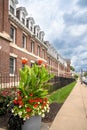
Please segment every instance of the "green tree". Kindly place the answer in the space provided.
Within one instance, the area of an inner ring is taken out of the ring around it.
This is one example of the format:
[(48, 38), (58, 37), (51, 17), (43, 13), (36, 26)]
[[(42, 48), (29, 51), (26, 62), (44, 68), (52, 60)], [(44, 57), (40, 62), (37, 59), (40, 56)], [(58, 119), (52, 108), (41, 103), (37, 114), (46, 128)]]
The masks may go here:
[(70, 70), (75, 71), (75, 68), (72, 66), (70, 66)]
[(87, 74), (87, 70), (85, 73), (84, 71), (84, 75), (86, 78)]
[(75, 73), (74, 78), (77, 79), (78, 77), (77, 73), (76, 75)]

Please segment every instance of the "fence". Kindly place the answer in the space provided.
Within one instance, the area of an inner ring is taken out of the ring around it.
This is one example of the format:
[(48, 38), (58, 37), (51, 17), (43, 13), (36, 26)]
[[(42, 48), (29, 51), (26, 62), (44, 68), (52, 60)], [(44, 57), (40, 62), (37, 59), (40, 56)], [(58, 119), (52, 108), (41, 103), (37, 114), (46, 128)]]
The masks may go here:
[(50, 80), (51, 85), (50, 85), (48, 89), (49, 93), (54, 91), (67, 85), (70, 83), (71, 83), (76, 80), (72, 78), (68, 78), (55, 76), (52, 80)]
[[(19, 84), (20, 77), (17, 75), (12, 76), (4, 75), (2, 76), (1, 74), (0, 79), (0, 89), (7, 88), (12, 88), (18, 86)], [(53, 91), (62, 87), (74, 81), (74, 79), (70, 78), (59, 77), (55, 76), (54, 78), (49, 81), (50, 85), (48, 88), (49, 92)]]
[(5, 75), (2, 76), (1, 74), (0, 79), (0, 89), (5, 88), (10, 88), (15, 87), (19, 85), (19, 79), (20, 79), (18, 75), (11, 76)]

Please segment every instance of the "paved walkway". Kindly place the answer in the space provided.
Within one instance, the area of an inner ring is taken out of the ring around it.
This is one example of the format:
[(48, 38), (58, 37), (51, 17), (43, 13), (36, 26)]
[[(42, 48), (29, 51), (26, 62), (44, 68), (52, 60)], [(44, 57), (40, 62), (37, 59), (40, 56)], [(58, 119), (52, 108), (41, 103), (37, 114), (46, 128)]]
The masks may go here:
[(58, 113), (51, 126), (49, 130), (87, 130), (87, 85), (83, 84), (80, 83), (78, 79), (78, 81), (76, 85), (67, 99)]
[[(67, 99), (59, 111), (52, 124), (51, 123), (51, 127), (50, 124), (46, 124), (42, 123), (42, 125), (41, 130), (87, 130), (87, 85), (83, 84), (82, 84), (78, 81), (76, 85)], [(7, 130), (5, 129), (4, 129), (0, 128), (0, 130)], [(50, 125), (50, 129), (49, 127)]]

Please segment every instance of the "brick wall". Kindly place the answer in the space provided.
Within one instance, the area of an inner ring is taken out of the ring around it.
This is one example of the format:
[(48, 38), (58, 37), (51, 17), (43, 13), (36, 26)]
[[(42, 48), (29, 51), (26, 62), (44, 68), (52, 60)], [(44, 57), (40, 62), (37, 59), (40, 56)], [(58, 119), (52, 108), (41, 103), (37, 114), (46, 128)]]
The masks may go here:
[(4, 75), (9, 74), (9, 41), (6, 40), (0, 37), (0, 46), (2, 46), (2, 48), (0, 50), (0, 74)]
[(4, 31), (8, 33), (9, 33), (10, 29), (9, 31), (10, 28), (8, 27), (10, 26), (8, 16), (8, 0), (0, 0), (0, 32)]
[[(9, 36), (10, 32), (10, 25), (14, 26), (16, 31), (15, 40), (15, 44), (16, 45), (12, 46), (9, 44), (10, 42), (4, 38), (5, 39), (1, 38), (0, 39), (0, 44), (2, 47), (2, 49), (0, 51), (0, 73), (6, 74), (4, 73), (9, 73), (9, 65), (10, 53), (15, 55), (18, 56), (14, 58), (16, 58), (16, 73), (15, 71), (16, 75), (19, 71), (19, 68), (23, 67), (22, 66), (21, 61), (22, 57), (24, 57), (28, 59), (28, 64), (30, 67), (31, 63), (31, 59), (33, 61), (36, 61), (38, 57), (37, 56), (37, 48), (39, 44), (40, 48), (40, 58), (42, 58), (42, 51), (44, 48), (45, 56), (45, 60), (47, 60), (47, 65), (48, 63), (50, 67), (51, 65), (51, 71), (55, 73), (57, 76), (58, 74), (58, 61), (54, 59), (50, 54), (48, 59), (48, 57), (47, 50), (44, 45), (40, 44), (40, 42), (33, 36), (26, 31), (26, 29), (25, 29), (21, 26), (14, 20), (11, 19), (8, 14), (8, 1), (10, 0), (0, 0), (0, 32), (1, 32), (5, 31)], [(22, 39), (23, 33), (25, 34), (26, 38), (26, 43), (27, 41), (26, 48), (26, 49), (23, 50), (22, 45)], [(28, 52), (31, 52), (31, 44), (32, 40), (34, 41), (35, 45), (35, 49), (34, 56), (29, 54)], [(60, 70), (60, 74), (63, 71), (65, 71), (64, 68), (64, 67), (61, 63), (59, 66)], [(66, 71), (70, 71), (70, 65), (68, 62), (67, 65)], [(50, 60), (50, 65), (49, 62), (49, 58)], [(11, 23), (11, 25), (9, 24)], [(25, 50), (25, 52), (23, 51)], [(17, 49), (18, 48), (20, 49)]]

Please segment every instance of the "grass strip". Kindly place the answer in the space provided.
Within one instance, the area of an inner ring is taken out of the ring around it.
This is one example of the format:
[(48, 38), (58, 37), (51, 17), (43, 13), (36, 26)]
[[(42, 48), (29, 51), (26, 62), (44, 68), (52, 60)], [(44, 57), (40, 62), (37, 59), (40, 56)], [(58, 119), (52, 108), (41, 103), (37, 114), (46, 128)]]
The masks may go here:
[(59, 103), (64, 103), (64, 102), (72, 90), (76, 83), (77, 82), (73, 82), (64, 87), (60, 89), (59, 89), (56, 91), (50, 94), (48, 97), (50, 103), (56, 102)]

